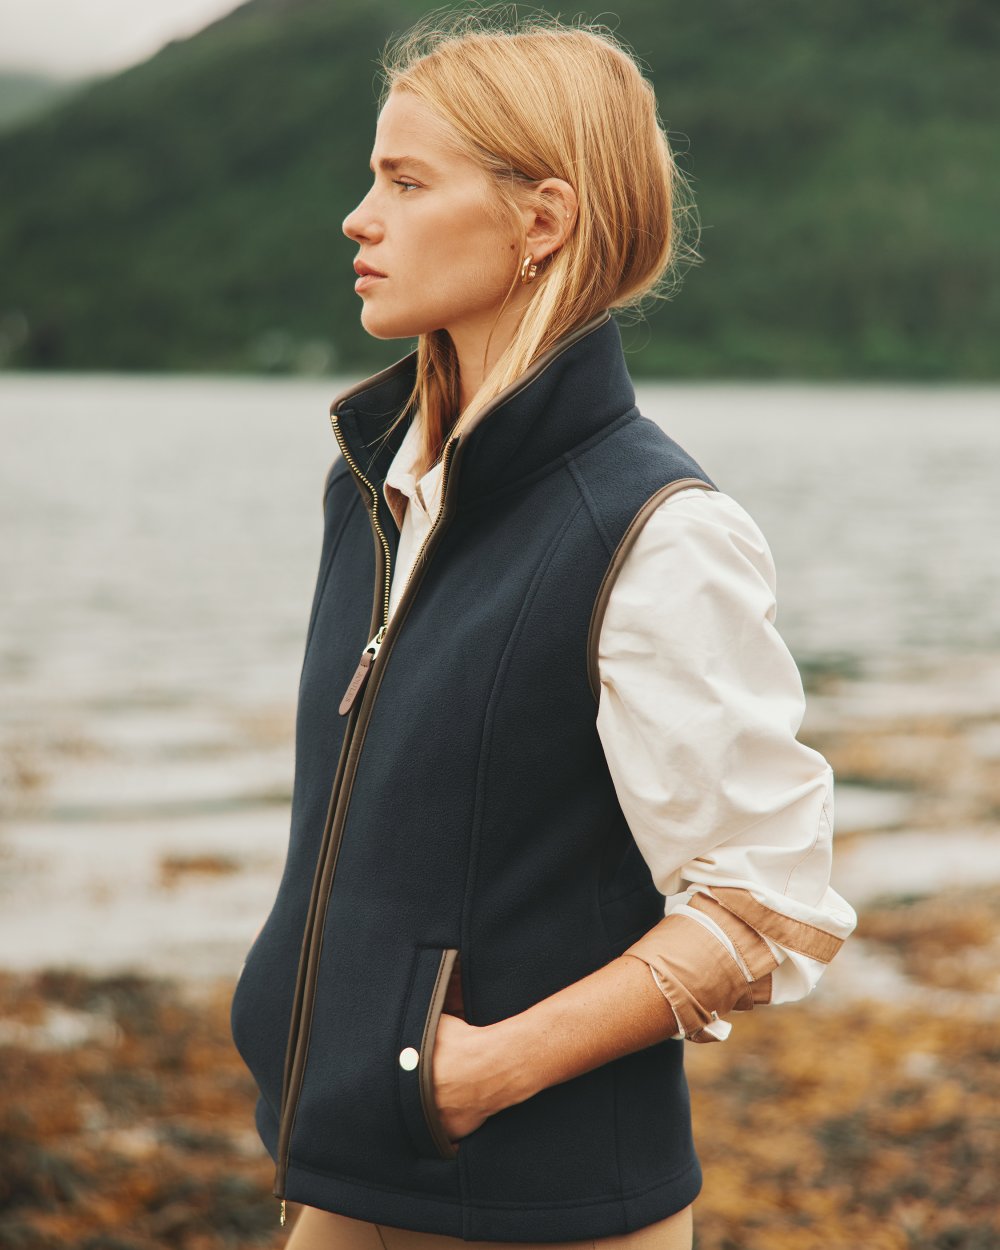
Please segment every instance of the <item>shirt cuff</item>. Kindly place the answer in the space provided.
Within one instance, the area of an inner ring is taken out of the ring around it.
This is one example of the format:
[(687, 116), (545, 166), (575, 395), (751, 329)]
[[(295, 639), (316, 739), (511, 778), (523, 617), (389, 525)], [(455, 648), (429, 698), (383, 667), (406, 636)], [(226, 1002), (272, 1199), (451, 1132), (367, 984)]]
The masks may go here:
[(654, 981), (674, 1011), (681, 1037), (698, 1042), (725, 1040), (731, 1027), (719, 1018), (734, 1010), (751, 1010), (758, 1003), (771, 1001), (771, 974), (779, 962), (769, 944), (752, 926), (734, 914), (709, 895), (700, 894), (691, 899), (691, 905), (708, 916), (730, 941), (726, 944), (698, 919), (680, 912), (672, 912), (623, 952), (645, 961), (651, 968)]

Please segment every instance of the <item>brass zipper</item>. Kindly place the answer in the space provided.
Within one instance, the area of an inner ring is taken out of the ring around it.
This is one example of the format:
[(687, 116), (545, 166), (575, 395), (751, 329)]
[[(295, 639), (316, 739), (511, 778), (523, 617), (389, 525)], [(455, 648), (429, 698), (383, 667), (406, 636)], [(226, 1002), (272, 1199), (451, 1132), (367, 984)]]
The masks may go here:
[(360, 662), (342, 698), (338, 710), (341, 715), (347, 714), (363, 687), (385, 635), (389, 617), (389, 604), (391, 577), (391, 554), (389, 545), (378, 519), (378, 491), (359, 469), (343, 439), (336, 413), (331, 410), (330, 416), (332, 428), (345, 460), (356, 476), (368, 489), (372, 497), (370, 512), (372, 524), (382, 546), (385, 561), (383, 583), (384, 587), (382, 625), (363, 650)]
[[(331, 411), (331, 424), (345, 460), (357, 477), (371, 491), (372, 499), (370, 513), (373, 526), (382, 544), (385, 562), (383, 584), (383, 614), (380, 628), (364, 648), (358, 666), (349, 683), (338, 708), (340, 715), (347, 715), (365, 685), (388, 628), (391, 578), (391, 553), (387, 540), (378, 520), (378, 491), (361, 472), (343, 440), (336, 413)], [(418, 566), (428, 542), (437, 527), (443, 506), (450, 451), (458, 440), (450, 439), (446, 445), (443, 456), (441, 494), (441, 503), (438, 516), (424, 540), (403, 589), (404, 594), (413, 570)]]
[[(349, 798), (361, 750), (351, 752), (360, 728), (366, 726), (377, 691), (377, 683), (370, 698), (361, 702), (353, 726), (348, 725), (342, 747), (334, 786), (318, 858), (300, 960), (301, 996), (296, 985), (297, 1018), (292, 1021), (291, 1053), (286, 1057), (286, 1082), (279, 1120), (278, 1156), (273, 1194), (280, 1200), (280, 1220), (283, 1227), (286, 1213), (284, 1190), (294, 1118), (303, 1080), (319, 960), (316, 933), (322, 935), (345, 819), (345, 794)], [(372, 495), (370, 514), (373, 528), (380, 541), (384, 559), (382, 623), (362, 652), (362, 659), (340, 705), (340, 712), (350, 711), (364, 687), (381, 647), (395, 638), (417, 586), (424, 554), (446, 518), (449, 470), (460, 436), (448, 439), (442, 458), (441, 500), (438, 515), (421, 545), (392, 617), (394, 628), (389, 630), (389, 603), (391, 579), (391, 551), (378, 520), (378, 492), (359, 469), (343, 441), (335, 414), (331, 412), (331, 424), (347, 464)]]

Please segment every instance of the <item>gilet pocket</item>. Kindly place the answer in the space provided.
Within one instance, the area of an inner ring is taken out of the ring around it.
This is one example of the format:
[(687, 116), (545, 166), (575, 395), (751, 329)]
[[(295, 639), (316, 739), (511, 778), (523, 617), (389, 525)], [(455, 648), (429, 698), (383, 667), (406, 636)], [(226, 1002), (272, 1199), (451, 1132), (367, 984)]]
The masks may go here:
[(418, 947), (415, 952), (413, 969), (404, 1011), (396, 1058), (400, 1099), (405, 1126), (418, 1154), (423, 1157), (453, 1159), (458, 1155), (458, 1147), (451, 1143), (442, 1125), (434, 1099), (432, 1061), (435, 1039), (447, 989), (458, 951), (454, 948)]

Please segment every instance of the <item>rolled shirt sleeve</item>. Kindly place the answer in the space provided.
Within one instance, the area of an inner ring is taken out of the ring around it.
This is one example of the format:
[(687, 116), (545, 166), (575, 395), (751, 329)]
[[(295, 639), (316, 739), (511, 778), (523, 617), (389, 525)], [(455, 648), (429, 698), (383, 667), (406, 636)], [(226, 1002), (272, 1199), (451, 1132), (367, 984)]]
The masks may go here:
[(798, 667), (776, 628), (776, 576), (771, 552), (757, 524), (734, 499), (722, 492), (689, 487), (667, 498), (647, 517), (613, 584), (598, 638), (599, 701), (597, 727), (623, 812), (657, 887), (666, 898), (664, 919), (625, 952), (643, 960), (677, 1015), (678, 1035), (698, 1041), (724, 1040), (731, 1030), (727, 1012), (795, 1000), (809, 993), (858, 920), (852, 906), (830, 887), (833, 821), (833, 774), (823, 755), (797, 740), (806, 702)]

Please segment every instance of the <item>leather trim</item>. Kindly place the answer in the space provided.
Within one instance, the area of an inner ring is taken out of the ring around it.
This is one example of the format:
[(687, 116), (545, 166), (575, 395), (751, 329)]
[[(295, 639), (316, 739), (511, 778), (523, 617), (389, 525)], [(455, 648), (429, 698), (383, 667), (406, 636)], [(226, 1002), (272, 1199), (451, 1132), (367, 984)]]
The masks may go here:
[(684, 477), (673, 481), (660, 488), (643, 504), (630, 523), (614, 551), (598, 590), (589, 625), (587, 649), (587, 668), (589, 685), (596, 703), (600, 701), (600, 682), (598, 658), (598, 650), (601, 628), (615, 581), (643, 526), (648, 518), (664, 501), (680, 491), (694, 486), (710, 490), (717, 490), (714, 485), (696, 477)]
[(382, 370), (353, 384), (336, 394), (330, 404), (329, 413), (332, 415), (344, 401), (378, 385), (399, 373), (404, 372), (417, 357), (417, 351), (414, 350)]
[(451, 972), (444, 1000), (443, 1011), (449, 1014), (456, 1015), (464, 1020), (466, 1016), (463, 993), (461, 969), (461, 955), (459, 951), (456, 956)]
[(433, 1084), (433, 1053), (438, 1026), (443, 1009), (452, 971), (458, 952), (456, 948), (446, 948), (442, 952), (424, 1027), (418, 1069), (420, 1097), (426, 1122), (439, 1154), (444, 1158), (454, 1158), (458, 1153), (458, 1148), (448, 1137), (443, 1127), (435, 1102)]
[(722, 906), (757, 931), (782, 946), (820, 962), (829, 963), (841, 948), (845, 940), (805, 922), (796, 920), (773, 910), (757, 900), (748, 889), (739, 887), (713, 887), (712, 894)]
[[(464, 435), (477, 425), (481, 419), (510, 399), (536, 378), (550, 363), (581, 338), (600, 327), (611, 318), (610, 310), (604, 309), (586, 321), (568, 331), (549, 348), (535, 359), (522, 374), (490, 400), (475, 416), (467, 428), (459, 432)], [(390, 379), (397, 374), (406, 370), (418, 355), (415, 350), (386, 368), (348, 387), (336, 394), (330, 405), (330, 414), (334, 414), (343, 402)]]

